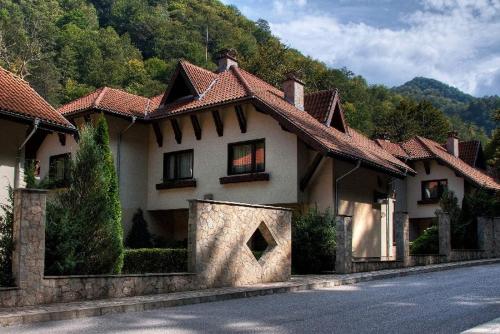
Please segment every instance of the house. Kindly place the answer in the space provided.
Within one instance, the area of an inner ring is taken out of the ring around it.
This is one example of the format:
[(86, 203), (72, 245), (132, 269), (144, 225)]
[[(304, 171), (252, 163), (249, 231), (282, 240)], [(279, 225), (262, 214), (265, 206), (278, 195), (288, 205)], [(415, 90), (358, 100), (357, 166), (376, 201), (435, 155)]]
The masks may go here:
[(0, 67), (0, 140), (1, 144), (0, 149), (0, 203), (6, 203), (8, 195), (8, 187), (19, 187), (24, 185), (23, 178), (23, 173), (26, 160), (34, 159), (39, 144), (45, 134), (50, 133), (61, 135), (75, 133), (75, 128), (58, 112), (29, 86), (27, 82)]
[(466, 194), (473, 189), (480, 188), (493, 192), (500, 191), (500, 184), (484, 171), (485, 163), (480, 143), (475, 141), (460, 142), (456, 134), (452, 132), (444, 145), (438, 143), (429, 139), (417, 136), (401, 143), (394, 143), (387, 140), (377, 139), (377, 144), (401, 160), (406, 162), (418, 173), (414, 176), (410, 176), (403, 180), (397, 181), (395, 185), (398, 201), (396, 205), (396, 210), (408, 212), (410, 219), (410, 240), (414, 240), (427, 228), (432, 225), (435, 212), (439, 207), (439, 201), (444, 190), (447, 189), (454, 192), (460, 204)]
[[(392, 215), (395, 199), (391, 193), (391, 183), (396, 179), (415, 174), (413, 169), (349, 126), (345, 120), (338, 91), (331, 90), (305, 94), (303, 82), (293, 75), (288, 75), (280, 90), (239, 67), (236, 57), (228, 51), (220, 54), (218, 70), (211, 72), (181, 59), (163, 96), (152, 99), (146, 99), (108, 88), (104, 88), (59, 108), (60, 112), (78, 126), (100, 112), (106, 115), (110, 129), (112, 149), (119, 174), (125, 231), (130, 226), (131, 212), (138, 207), (145, 209), (152, 232), (174, 241), (181, 241), (187, 238), (188, 199), (197, 198), (303, 208), (316, 206), (321, 210), (330, 210), (333, 214), (353, 216), (353, 250), (356, 257), (390, 257), (394, 255), (392, 236)], [(76, 142), (65, 147), (53, 136), (42, 143), (37, 156), (40, 161), (42, 177), (48, 175), (51, 157), (57, 154), (74, 152)]]

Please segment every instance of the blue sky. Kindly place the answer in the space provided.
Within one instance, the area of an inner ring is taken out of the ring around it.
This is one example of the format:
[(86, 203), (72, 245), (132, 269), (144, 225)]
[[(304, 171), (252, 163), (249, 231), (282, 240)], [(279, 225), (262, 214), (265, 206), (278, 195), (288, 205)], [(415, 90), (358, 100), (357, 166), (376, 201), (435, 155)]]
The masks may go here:
[(255, 20), (262, 18), (268, 21), (274, 34), (286, 44), (299, 50), (334, 67), (346, 67), (358, 74), (362, 75), (371, 83), (380, 83), (389, 86), (399, 85), (417, 76), (431, 77), (447, 83), (475, 96), (500, 94), (500, 0), (308, 0), (221, 0), (227, 4), (234, 4), (246, 16)]

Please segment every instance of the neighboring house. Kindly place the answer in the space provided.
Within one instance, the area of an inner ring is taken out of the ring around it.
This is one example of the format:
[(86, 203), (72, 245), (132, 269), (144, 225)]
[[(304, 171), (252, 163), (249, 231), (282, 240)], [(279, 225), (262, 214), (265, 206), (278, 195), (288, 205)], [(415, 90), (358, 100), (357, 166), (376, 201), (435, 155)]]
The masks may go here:
[[(335, 90), (304, 94), (304, 84), (294, 76), (288, 76), (281, 91), (240, 68), (232, 55), (224, 52), (219, 59), (219, 68), (215, 73), (181, 60), (163, 97), (150, 100), (135, 96), (126, 101), (127, 93), (109, 89), (104, 89), (60, 108), (61, 112), (79, 125), (87, 115), (102, 111), (110, 122), (111, 143), (120, 177), (120, 188), (124, 211), (140, 207), (146, 210), (153, 232), (172, 240), (183, 240), (187, 239), (188, 199), (199, 198), (303, 208), (316, 206), (321, 210), (329, 209), (334, 214), (353, 216), (353, 250), (356, 257), (390, 257), (394, 255), (392, 235), (392, 212), (395, 206), (390, 186), (394, 179), (416, 174), (412, 169), (367, 138), (348, 126), (341, 107), (339, 93)], [(43, 174), (48, 169), (50, 156), (62, 152), (59, 140), (47, 138), (38, 152)], [(123, 221), (126, 231), (132, 217), (127, 213)], [(115, 98), (106, 97), (112, 90)]]
[(407, 211), (410, 218), (410, 239), (413, 240), (421, 234), (424, 230), (432, 225), (435, 212), (439, 207), (439, 201), (444, 190), (453, 191), (461, 205), (464, 195), (476, 188), (482, 188), (489, 191), (495, 192), (500, 190), (500, 184), (484, 172), (485, 163), (480, 143), (474, 141), (460, 142), (455, 133), (450, 133), (446, 144), (442, 145), (429, 139), (417, 136), (401, 143), (393, 143), (387, 140), (376, 139), (377, 144), (392, 154), (410, 165), (418, 174), (395, 183), (398, 200), (396, 206), (398, 211)]
[(6, 203), (8, 192), (8, 187), (18, 187), (23, 186), (23, 172), (26, 159), (33, 159), (44, 134), (48, 133), (69, 134), (75, 133), (75, 128), (59, 113), (31, 88), (27, 82), (0, 67), (0, 186), (0, 203)]

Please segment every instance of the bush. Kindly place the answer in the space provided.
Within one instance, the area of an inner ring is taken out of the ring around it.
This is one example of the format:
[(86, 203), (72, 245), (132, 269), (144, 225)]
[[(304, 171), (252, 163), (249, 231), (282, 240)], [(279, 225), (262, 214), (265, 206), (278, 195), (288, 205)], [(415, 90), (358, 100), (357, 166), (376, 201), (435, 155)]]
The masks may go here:
[(8, 200), (6, 204), (1, 204), (0, 207), (0, 275), (0, 286), (12, 286), (14, 282), (12, 274), (12, 264), (13, 240), (13, 189), (9, 185), (8, 190)]
[(410, 248), (411, 254), (427, 255), (428, 254), (439, 254), (439, 243), (438, 226), (435, 225), (428, 228), (416, 239), (412, 242)]
[(187, 249), (169, 249), (147, 248), (145, 249), (125, 249), (124, 263), (122, 271), (123, 274), (157, 273), (180, 272), (187, 272)]
[(301, 274), (305, 274), (320, 273), (326, 271), (333, 271), (335, 267), (335, 258), (336, 236), (335, 225), (333, 217), (328, 210), (323, 213), (318, 212), (317, 208), (310, 210), (305, 214), (295, 218), (292, 227), (292, 264), (294, 272)]
[(131, 230), (130, 230), (126, 239), (125, 246), (132, 249), (147, 248), (152, 248), (152, 236), (149, 232), (147, 222), (144, 218), (142, 209), (138, 209), (134, 215), (132, 220), (133, 224)]

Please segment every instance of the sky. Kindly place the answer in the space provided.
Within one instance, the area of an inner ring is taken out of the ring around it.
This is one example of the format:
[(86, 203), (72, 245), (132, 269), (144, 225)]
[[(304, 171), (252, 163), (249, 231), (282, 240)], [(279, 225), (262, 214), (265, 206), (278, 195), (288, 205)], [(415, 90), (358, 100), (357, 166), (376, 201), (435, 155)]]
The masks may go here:
[(221, 1), (234, 5), (246, 16), (254, 20), (262, 18), (269, 22), (272, 32), (286, 44), (335, 68), (346, 67), (350, 70), (365, 77), (372, 84), (383, 84), (390, 87), (399, 85), (417, 76), (437, 79), (475, 96), (500, 95), (500, 0), (225, 0)]

